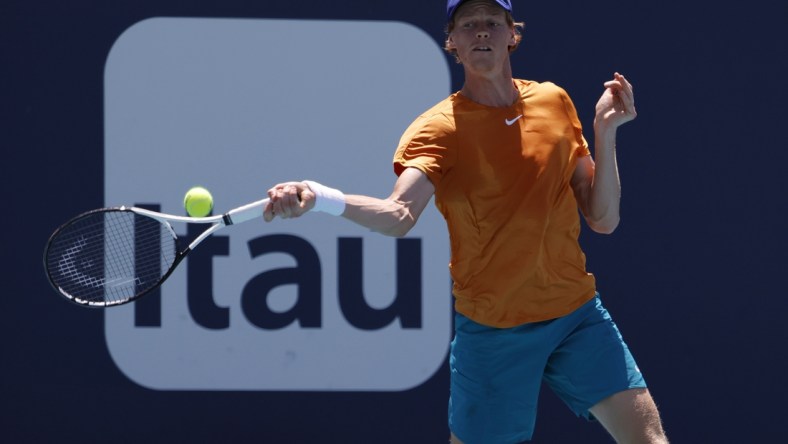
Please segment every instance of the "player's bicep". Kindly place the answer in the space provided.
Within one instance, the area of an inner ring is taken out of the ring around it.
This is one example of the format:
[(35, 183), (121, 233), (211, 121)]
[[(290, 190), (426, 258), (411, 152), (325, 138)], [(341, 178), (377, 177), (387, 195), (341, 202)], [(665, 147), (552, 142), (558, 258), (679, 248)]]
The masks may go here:
[(589, 202), (594, 176), (595, 168), (595, 164), (591, 155), (587, 155), (579, 158), (571, 179), (571, 186), (580, 209), (584, 215), (588, 215)]
[(415, 223), (435, 192), (434, 186), (426, 174), (418, 169), (410, 167), (405, 169), (400, 175), (396, 182), (392, 193), (389, 199), (397, 202), (407, 207), (409, 212)]

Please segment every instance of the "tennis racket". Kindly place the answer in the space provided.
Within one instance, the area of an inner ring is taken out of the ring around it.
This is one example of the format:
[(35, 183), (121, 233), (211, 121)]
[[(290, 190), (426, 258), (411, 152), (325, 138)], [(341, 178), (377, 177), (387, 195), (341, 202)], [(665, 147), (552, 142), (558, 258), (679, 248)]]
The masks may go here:
[[(44, 254), (44, 264), (49, 281), (57, 291), (71, 301), (86, 307), (107, 307), (121, 305), (137, 299), (158, 287), (168, 278), (184, 258), (205, 239), (224, 227), (262, 217), (263, 207), (269, 202), (268, 198), (233, 209), (222, 215), (198, 218), (178, 216), (160, 213), (136, 207), (119, 207), (98, 209), (78, 215), (61, 226), (50, 236)], [(187, 245), (177, 235), (169, 222), (213, 224)]]

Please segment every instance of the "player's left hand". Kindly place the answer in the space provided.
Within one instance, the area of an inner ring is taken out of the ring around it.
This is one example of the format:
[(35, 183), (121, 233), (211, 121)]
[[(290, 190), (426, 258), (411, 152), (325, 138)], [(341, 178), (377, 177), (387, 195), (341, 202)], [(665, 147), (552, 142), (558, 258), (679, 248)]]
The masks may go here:
[(635, 108), (633, 88), (629, 81), (622, 75), (616, 72), (613, 79), (604, 83), (605, 90), (596, 105), (596, 113), (594, 123), (595, 127), (603, 126), (610, 129), (614, 129), (625, 123), (635, 119), (637, 115)]

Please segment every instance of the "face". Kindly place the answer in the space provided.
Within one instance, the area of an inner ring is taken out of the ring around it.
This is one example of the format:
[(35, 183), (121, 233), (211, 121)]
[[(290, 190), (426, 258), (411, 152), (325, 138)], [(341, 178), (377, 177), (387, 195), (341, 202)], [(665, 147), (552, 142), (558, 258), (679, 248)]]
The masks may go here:
[(467, 69), (483, 71), (489, 71), (501, 66), (509, 59), (509, 47), (516, 45), (514, 28), (507, 23), (505, 11), (494, 2), (486, 0), (471, 0), (462, 4), (454, 15), (455, 25), (447, 39), (447, 49), (456, 50), (459, 59)]

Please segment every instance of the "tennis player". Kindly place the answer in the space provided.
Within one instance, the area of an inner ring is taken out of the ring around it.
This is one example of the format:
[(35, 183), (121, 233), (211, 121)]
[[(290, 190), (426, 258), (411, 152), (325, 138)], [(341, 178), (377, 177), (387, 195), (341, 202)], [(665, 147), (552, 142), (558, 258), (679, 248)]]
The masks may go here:
[(586, 271), (585, 256), (577, 241), (581, 228), (578, 207), (591, 230), (611, 234), (619, 223), (620, 186), (616, 161), (616, 128), (636, 117), (632, 85), (618, 72), (606, 84), (596, 107), (594, 134), (596, 162), (592, 157), (572, 101), (564, 90), (552, 83), (513, 79), (509, 55), (520, 43), (522, 23), (513, 21), (511, 0), (449, 0), (446, 48), (464, 68), (465, 80), (462, 89), (425, 112), (404, 132), (392, 163), (398, 177), (391, 195), (384, 199), (353, 195), (310, 181), (279, 183), (268, 191), (271, 202), (264, 211), (265, 219), (297, 217), (311, 210), (326, 211), (387, 235), (403, 236), (413, 227), (432, 196), (447, 222), (451, 246), (451, 271), (455, 304), (455, 333), (450, 352), (451, 392), (448, 411), (452, 443), (482, 444), (515, 443), (530, 440), (534, 430), (540, 385), (544, 382), (579, 416), (598, 420), (618, 443), (667, 443), (660, 417), (638, 366), (597, 293), (594, 276)]

